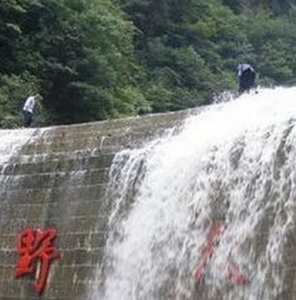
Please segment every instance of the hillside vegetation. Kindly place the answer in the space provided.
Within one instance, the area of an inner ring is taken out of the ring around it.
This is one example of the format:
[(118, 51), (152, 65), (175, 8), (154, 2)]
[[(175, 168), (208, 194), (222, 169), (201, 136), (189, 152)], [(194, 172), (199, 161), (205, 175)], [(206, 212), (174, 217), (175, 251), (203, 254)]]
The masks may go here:
[(42, 109), (37, 110), (34, 126), (38, 126), (92, 121), (155, 112), (173, 111), (209, 103), (213, 97), (223, 91), (236, 89), (236, 65), (240, 62), (250, 62), (259, 74), (260, 85), (294, 84), (296, 72), (296, 5), (296, 0), (133, 0), (0, 0), (0, 128), (20, 127), (22, 118), (21, 111), (24, 100), (32, 93), (39, 92), (42, 96)]

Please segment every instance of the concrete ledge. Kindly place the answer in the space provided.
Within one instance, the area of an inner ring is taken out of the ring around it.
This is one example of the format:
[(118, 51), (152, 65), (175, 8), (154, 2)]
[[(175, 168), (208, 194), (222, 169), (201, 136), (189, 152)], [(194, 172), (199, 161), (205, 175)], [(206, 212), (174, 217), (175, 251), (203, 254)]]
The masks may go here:
[[(107, 234), (107, 227), (109, 207), (104, 201), (104, 195), (108, 181), (108, 173), (115, 153), (121, 149), (137, 147), (150, 140), (163, 134), (165, 130), (181, 124), (191, 111), (185, 111), (174, 113), (152, 115), (139, 118), (130, 118), (118, 120), (49, 128), (34, 131), (31, 139), (23, 147), (0, 166), (0, 300), (85, 300), (97, 265), (100, 261)], [(17, 233), (28, 227), (47, 229), (51, 227), (56, 227), (58, 231), (58, 237), (54, 244), (61, 252), (61, 259), (54, 261), (51, 267), (47, 287), (43, 295), (39, 297), (34, 290), (35, 279), (30, 275), (15, 281), (14, 276), (15, 264), (18, 257), (15, 247), (16, 243)], [(9, 132), (0, 130), (0, 139), (2, 134)], [(22, 130), (19, 134), (27, 130)]]

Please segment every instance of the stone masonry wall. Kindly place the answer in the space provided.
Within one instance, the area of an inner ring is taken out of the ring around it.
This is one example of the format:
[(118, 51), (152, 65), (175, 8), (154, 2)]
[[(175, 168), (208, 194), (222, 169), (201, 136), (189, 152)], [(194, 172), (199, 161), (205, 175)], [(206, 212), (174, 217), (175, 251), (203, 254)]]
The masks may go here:
[[(162, 133), (166, 129), (182, 123), (187, 112), (174, 113), (78, 125), (56, 127), (35, 131), (32, 139), (23, 146), (17, 155), (11, 156), (8, 161), (0, 167), (0, 300), (33, 300), (37, 299), (52, 300), (86, 300), (86, 296), (92, 282), (94, 270), (100, 261), (106, 234), (105, 228), (108, 215), (101, 204), (108, 179), (108, 171), (115, 153), (125, 148), (134, 148)], [(15, 266), (18, 256), (16, 250), (17, 233), (29, 227), (45, 229), (56, 227), (59, 233), (54, 245), (61, 251), (61, 258), (52, 263), (45, 292), (40, 297), (34, 290), (35, 279), (30, 276), (23, 277), (19, 279), (14, 278)]]

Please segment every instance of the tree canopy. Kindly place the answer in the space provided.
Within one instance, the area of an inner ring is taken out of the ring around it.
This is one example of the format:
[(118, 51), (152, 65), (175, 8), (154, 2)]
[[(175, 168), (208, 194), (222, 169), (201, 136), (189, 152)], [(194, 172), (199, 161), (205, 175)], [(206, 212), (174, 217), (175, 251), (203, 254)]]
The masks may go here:
[(66, 124), (99, 120), (155, 112), (173, 111), (210, 103), (214, 96), (225, 90), (236, 90), (236, 65), (241, 62), (251, 63), (259, 74), (259, 81), (261, 85), (282, 84), (291, 84), (295, 81), (296, 65), (296, 0), (113, 0), (0, 0), (0, 127), (18, 127), (21, 123), (21, 111), (24, 100), (32, 93), (39, 92), (43, 97), (41, 110), (36, 114), (35, 125)]

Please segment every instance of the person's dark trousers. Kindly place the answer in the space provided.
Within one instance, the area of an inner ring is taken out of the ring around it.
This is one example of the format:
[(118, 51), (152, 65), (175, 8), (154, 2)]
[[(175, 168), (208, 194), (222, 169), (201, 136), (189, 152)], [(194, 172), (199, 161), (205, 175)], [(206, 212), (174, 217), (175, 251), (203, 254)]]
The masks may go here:
[(24, 122), (24, 127), (30, 127), (31, 123), (32, 125), (33, 118), (33, 114), (27, 111), (23, 110)]
[(241, 75), (239, 79), (239, 93), (242, 93), (246, 91), (249, 91), (250, 89), (255, 87), (255, 81), (256, 73), (249, 69), (245, 71), (241, 74)]

